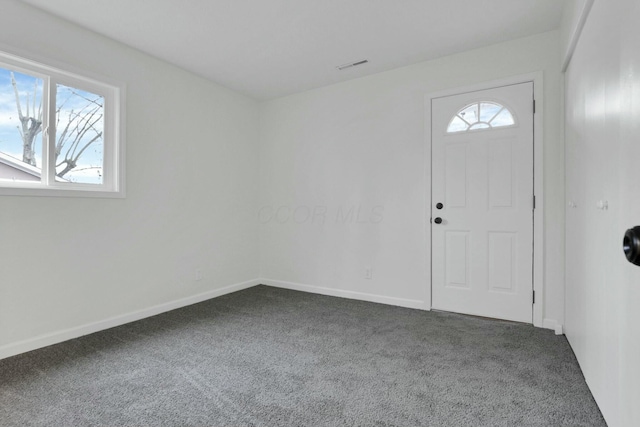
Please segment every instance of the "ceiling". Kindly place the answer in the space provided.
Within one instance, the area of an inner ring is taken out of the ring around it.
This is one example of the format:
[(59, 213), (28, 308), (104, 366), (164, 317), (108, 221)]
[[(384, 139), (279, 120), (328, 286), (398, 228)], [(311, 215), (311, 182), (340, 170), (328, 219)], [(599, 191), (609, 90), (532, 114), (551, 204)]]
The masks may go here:
[[(198, 74), (232, 89), (260, 100), (271, 99), (475, 48), (556, 29), (560, 24), (563, 2), (558, 0), (21, 0), (37, 7)], [(370, 63), (340, 71), (335, 66), (366, 59)]]

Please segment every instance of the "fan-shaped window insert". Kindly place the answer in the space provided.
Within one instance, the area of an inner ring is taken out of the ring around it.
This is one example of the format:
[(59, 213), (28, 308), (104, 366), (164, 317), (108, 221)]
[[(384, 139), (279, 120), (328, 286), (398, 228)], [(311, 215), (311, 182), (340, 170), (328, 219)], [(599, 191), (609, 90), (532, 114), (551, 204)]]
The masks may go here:
[(447, 133), (453, 133), (464, 132), (472, 130), (487, 129), (514, 126), (515, 122), (513, 115), (508, 108), (498, 103), (492, 102), (480, 101), (466, 106), (457, 113), (451, 120), (447, 129)]

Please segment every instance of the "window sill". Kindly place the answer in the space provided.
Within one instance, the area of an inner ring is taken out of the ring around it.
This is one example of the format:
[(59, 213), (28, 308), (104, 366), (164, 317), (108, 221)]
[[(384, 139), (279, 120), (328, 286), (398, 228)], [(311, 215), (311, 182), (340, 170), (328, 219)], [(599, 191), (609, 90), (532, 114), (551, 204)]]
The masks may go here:
[(41, 187), (37, 188), (29, 187), (20, 188), (14, 187), (0, 187), (0, 197), (5, 196), (49, 197), (85, 198), (116, 198), (123, 199), (127, 197), (123, 190), (117, 191), (111, 191), (103, 189), (94, 189), (82, 188), (66, 189), (50, 187), (45, 188)]

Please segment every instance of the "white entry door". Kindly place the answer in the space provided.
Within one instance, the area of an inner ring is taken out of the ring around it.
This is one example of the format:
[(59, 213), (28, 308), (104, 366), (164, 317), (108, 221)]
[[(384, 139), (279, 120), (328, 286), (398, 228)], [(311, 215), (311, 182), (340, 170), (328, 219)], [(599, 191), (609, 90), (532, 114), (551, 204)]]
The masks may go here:
[(495, 318), (532, 323), (533, 285), (533, 116), (534, 112), (533, 83), (529, 82), (491, 89), (432, 99), (432, 198), (431, 202), (432, 234), (432, 307), (436, 309)]

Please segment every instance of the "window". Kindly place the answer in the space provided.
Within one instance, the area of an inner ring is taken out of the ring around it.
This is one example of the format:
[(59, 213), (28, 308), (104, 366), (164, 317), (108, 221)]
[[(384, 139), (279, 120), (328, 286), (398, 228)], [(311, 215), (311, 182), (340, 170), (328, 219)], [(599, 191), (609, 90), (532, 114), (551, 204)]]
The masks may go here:
[(447, 133), (455, 133), (476, 130), (515, 126), (515, 121), (513, 115), (508, 108), (498, 103), (486, 101), (481, 101), (466, 106), (457, 113), (451, 120), (447, 128)]
[(109, 84), (0, 52), (0, 195), (14, 194), (21, 195), (45, 195), (123, 197), (122, 167), (123, 149), (120, 136), (121, 116), (121, 87)]

